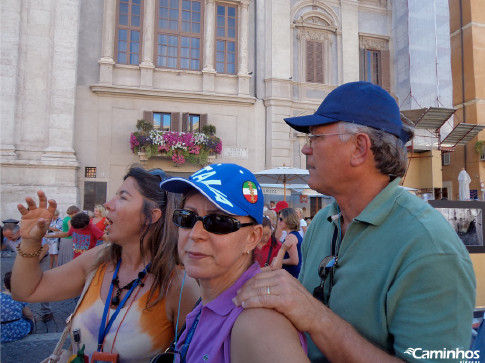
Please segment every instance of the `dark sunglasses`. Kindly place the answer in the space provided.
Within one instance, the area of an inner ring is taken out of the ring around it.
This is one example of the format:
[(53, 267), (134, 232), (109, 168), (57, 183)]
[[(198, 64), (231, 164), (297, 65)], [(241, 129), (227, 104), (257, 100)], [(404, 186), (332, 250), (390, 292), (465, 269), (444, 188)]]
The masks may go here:
[(178, 227), (188, 229), (193, 228), (197, 221), (201, 221), (205, 230), (211, 233), (218, 234), (228, 234), (236, 231), (243, 227), (254, 225), (257, 223), (253, 222), (247, 223), (242, 223), (235, 218), (226, 215), (212, 214), (201, 217), (194, 212), (182, 209), (178, 209), (173, 212), (173, 221)]
[[(333, 276), (337, 261), (338, 257), (333, 255), (329, 255), (322, 260), (318, 268), (318, 274), (321, 280), (320, 286), (315, 287), (313, 294), (314, 297), (326, 305), (328, 304), (328, 300), (333, 284)], [(329, 292), (327, 298), (325, 299), (324, 289), (324, 285), (326, 281), (330, 275), (330, 281)]]

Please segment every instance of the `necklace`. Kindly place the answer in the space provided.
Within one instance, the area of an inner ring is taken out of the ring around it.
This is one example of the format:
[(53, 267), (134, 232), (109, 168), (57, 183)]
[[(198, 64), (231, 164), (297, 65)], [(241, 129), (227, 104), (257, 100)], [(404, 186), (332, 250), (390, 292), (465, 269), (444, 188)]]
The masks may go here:
[[(115, 280), (117, 280), (117, 276), (121, 262), (121, 258), (120, 258), (115, 269), (108, 294), (106, 300), (102, 319), (99, 330), (98, 337), (98, 347), (97, 351), (102, 351), (103, 345), (104, 340), (110, 329), (114, 321), (125, 304), (131, 295), (134, 289), (140, 284), (142, 284), (142, 280), (150, 270), (151, 262), (146, 265), (145, 269), (138, 274), (138, 278), (131, 282), (131, 287), (120, 303), (119, 300), (119, 296), (124, 288), (121, 289), (117, 286), (118, 291), (116, 294), (117, 299), (112, 298), (113, 294), (113, 288), (115, 285)], [(114, 299), (115, 301), (116, 310), (108, 321), (108, 313), (110, 304)], [(140, 292), (139, 288), (136, 294)], [(116, 285), (118, 285), (118, 281), (116, 281)]]
[(123, 287), (119, 287), (119, 280), (117, 276), (112, 280), (112, 284), (117, 290), (115, 294), (112, 298), (111, 301), (111, 305), (114, 306), (118, 306), (120, 302), (120, 296), (122, 292), (124, 289), (129, 290), (133, 287), (134, 283), (136, 285), (140, 285), (140, 287), (144, 287), (144, 283), (142, 281), (146, 274), (146, 267), (145, 269), (141, 271), (138, 273), (138, 277), (133, 280), (124, 286)]

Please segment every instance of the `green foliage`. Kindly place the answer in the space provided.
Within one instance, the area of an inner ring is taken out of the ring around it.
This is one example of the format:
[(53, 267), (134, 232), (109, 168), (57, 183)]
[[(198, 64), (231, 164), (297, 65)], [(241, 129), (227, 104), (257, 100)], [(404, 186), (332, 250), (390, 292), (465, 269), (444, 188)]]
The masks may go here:
[(147, 121), (143, 119), (139, 119), (136, 124), (136, 127), (139, 132), (149, 134), (147, 133), (153, 129), (153, 123), (149, 121)]
[(158, 155), (158, 145), (154, 144), (148, 144), (150, 145), (146, 145), (145, 148), (146, 155), (148, 159), (153, 156), (156, 155)]
[(215, 135), (216, 131), (216, 127), (214, 125), (209, 124), (202, 126), (202, 130), (201, 128), (202, 133), (206, 134), (207, 135)]
[(477, 141), (475, 145), (476, 152), (477, 151), (480, 155), (482, 152), (484, 144), (485, 146), (485, 141), (483, 140), (481, 141)]

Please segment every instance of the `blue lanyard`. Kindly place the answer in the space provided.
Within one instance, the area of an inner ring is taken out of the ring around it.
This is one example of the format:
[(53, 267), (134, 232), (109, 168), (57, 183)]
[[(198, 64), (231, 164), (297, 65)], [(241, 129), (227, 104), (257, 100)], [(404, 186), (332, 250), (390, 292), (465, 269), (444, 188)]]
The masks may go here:
[[(133, 284), (131, 288), (118, 306), (116, 310), (105, 327), (105, 323), (107, 320), (107, 316), (109, 309), (110, 304), (113, 290), (113, 282), (111, 283), (108, 295), (106, 299), (102, 320), (100, 324), (99, 332), (98, 337), (98, 351), (101, 351), (104, 340), (110, 329), (113, 323), (120, 311), (123, 307), (133, 291), (139, 284), (141, 281), (140, 276)], [(112, 279), (113, 281), (117, 276), (118, 272), (121, 262), (121, 257), (118, 262), (114, 273)], [(142, 271), (146, 274), (147, 269), (151, 266), (151, 262), (144, 267), (146, 268)]]
[(202, 313), (202, 307), (196, 318), (187, 334), (184, 344), (182, 345), (181, 352), (182, 363), (185, 363), (186, 359), (186, 355), (191, 341), (195, 332), (197, 326), (200, 319), (201, 311)]

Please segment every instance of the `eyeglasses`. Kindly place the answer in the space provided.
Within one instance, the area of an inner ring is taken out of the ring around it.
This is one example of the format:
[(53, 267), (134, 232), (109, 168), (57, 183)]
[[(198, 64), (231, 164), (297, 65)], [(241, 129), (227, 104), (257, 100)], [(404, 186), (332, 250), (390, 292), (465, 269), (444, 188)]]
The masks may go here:
[(336, 133), (318, 134), (306, 134), (305, 137), (305, 142), (308, 147), (312, 147), (312, 144), (313, 140), (320, 137), (338, 135), (350, 135), (354, 133), (345, 132), (343, 133)]
[(235, 218), (225, 215), (213, 214), (207, 215), (202, 217), (191, 211), (182, 209), (176, 209), (173, 214), (173, 221), (178, 227), (188, 229), (193, 228), (197, 221), (201, 221), (205, 230), (211, 233), (218, 234), (226, 234), (238, 231), (240, 228), (257, 224), (256, 222), (242, 223)]
[(279, 221), (283, 221), (284, 220), (281, 216), (279, 219)]
[[(319, 266), (318, 270), (318, 274), (321, 280), (320, 286), (315, 287), (313, 294), (314, 297), (326, 305), (328, 304), (328, 301), (333, 284), (333, 279), (334, 271), (336, 264), (338, 260), (338, 256), (330, 255), (322, 260)], [(324, 285), (326, 281), (330, 275), (330, 281), (329, 292), (326, 298), (324, 292)]]

